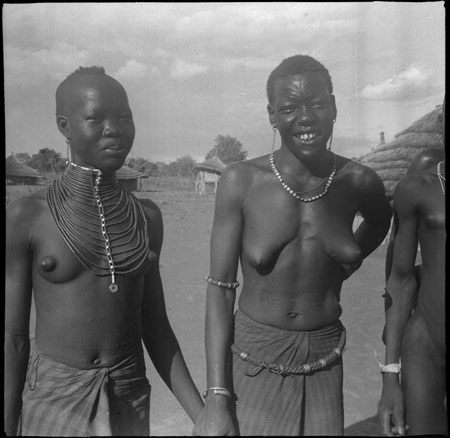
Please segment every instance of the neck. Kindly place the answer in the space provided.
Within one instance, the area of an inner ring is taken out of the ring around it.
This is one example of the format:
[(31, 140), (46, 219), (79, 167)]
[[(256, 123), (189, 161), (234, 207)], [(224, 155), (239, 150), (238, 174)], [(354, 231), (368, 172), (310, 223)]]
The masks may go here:
[(102, 174), (102, 171), (99, 169), (91, 167), (83, 166), (82, 166), (71, 161), (69, 161), (68, 165), (73, 168), (91, 172), (95, 173)]
[(333, 153), (325, 149), (319, 154), (313, 157), (299, 157), (286, 147), (281, 147), (279, 151), (275, 153), (275, 159), (278, 169), (290, 174), (301, 174), (305, 171), (316, 177), (323, 178), (329, 175), (333, 160)]
[(79, 187), (88, 186), (92, 188), (96, 186), (99, 190), (110, 189), (116, 190), (119, 184), (115, 172), (105, 173), (99, 169), (82, 166), (72, 162), (70, 162), (64, 173), (64, 180), (71, 185), (75, 185)]

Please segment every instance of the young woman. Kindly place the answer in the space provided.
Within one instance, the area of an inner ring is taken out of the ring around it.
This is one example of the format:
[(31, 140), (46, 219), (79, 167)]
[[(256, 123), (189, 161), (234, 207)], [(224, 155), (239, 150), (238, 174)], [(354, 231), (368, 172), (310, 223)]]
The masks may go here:
[[(163, 224), (160, 209), (151, 200), (139, 201), (119, 185), (115, 173), (123, 164), (133, 144), (135, 129), (127, 95), (121, 84), (105, 73), (102, 67), (79, 68), (60, 84), (56, 93), (56, 116), (58, 128), (70, 146), (72, 157), (65, 172), (44, 190), (10, 203), (7, 212), (6, 227), (5, 430), (8, 435), (61, 436), (149, 435), (150, 386), (145, 374), (143, 342), (157, 370), (191, 418), (195, 420), (203, 404), (187, 369), (178, 343), (167, 318), (159, 269), (159, 257), (163, 239)], [(36, 304), (36, 327), (35, 348), (30, 357), (29, 322), (32, 293)]]

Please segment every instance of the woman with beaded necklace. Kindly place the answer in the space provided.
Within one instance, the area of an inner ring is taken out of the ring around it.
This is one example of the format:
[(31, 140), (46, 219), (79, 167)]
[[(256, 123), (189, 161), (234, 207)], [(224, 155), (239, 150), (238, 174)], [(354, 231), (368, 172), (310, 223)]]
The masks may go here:
[[(106, 74), (101, 67), (80, 67), (60, 84), (56, 93), (56, 119), (58, 128), (70, 146), (72, 158), (65, 172), (44, 190), (15, 201), (8, 206), (6, 224), (5, 430), (8, 435), (59, 436), (149, 436), (150, 385), (146, 377), (142, 342), (159, 373), (194, 422), (204, 404), (194, 385), (167, 317), (159, 269), (159, 259), (163, 237), (163, 224), (160, 209), (150, 200), (138, 200), (119, 185), (115, 173), (123, 164), (133, 144), (135, 128), (126, 92), (120, 83)], [(36, 309), (35, 347), (30, 356), (29, 321), (33, 290)]]
[[(391, 269), (386, 286), (385, 303), (386, 315), (385, 338), (386, 348), (385, 357), (386, 365), (382, 367), (383, 386), (378, 414), (385, 435), (415, 435), (448, 434), (447, 423), (445, 313), (445, 250), (446, 240), (445, 217), (445, 152), (443, 159), (431, 167), (406, 175), (396, 186), (393, 199), (395, 227)], [(419, 244), (422, 262), (420, 280), (418, 283), (415, 273), (415, 262)], [(441, 112), (443, 141), (445, 151), (445, 100)]]
[[(206, 328), (207, 381), (206, 402), (193, 431), (201, 435), (343, 435), (343, 379), (341, 354), (345, 341), (345, 330), (339, 320), (342, 311), (339, 303), (342, 284), (382, 241), (389, 228), (391, 210), (380, 178), (370, 169), (333, 153), (328, 147), (337, 113), (330, 75), (323, 65), (309, 56), (298, 55), (286, 59), (270, 74), (267, 85), (269, 119), (274, 130), (281, 134), (281, 148), (268, 155), (230, 165), (223, 174), (218, 187), (211, 243), (211, 260), (207, 291)], [(242, 268), (243, 282), (236, 313), (233, 318), (239, 260)], [(352, 232), (353, 219), (359, 210), (364, 219), (356, 232)]]

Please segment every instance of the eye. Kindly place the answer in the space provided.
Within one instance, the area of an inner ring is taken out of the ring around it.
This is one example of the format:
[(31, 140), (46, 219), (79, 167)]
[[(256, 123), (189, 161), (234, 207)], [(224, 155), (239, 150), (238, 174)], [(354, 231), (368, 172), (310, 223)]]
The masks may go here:
[(86, 117), (86, 120), (91, 123), (99, 123), (101, 121), (99, 116), (91, 115)]
[(296, 111), (296, 107), (292, 106), (285, 106), (279, 109), (279, 111), (280, 113), (285, 114), (290, 114)]

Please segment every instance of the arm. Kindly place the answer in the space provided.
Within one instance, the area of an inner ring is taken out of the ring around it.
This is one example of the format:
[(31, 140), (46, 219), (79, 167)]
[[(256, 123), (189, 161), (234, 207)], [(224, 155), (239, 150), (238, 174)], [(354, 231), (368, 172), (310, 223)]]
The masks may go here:
[[(215, 212), (211, 240), (210, 276), (215, 280), (227, 282), (235, 282), (236, 278), (241, 248), (243, 224), (242, 212), (243, 184), (239, 170), (236, 166), (228, 168), (221, 178), (216, 196)], [(230, 348), (234, 332), (233, 314), (235, 301), (235, 291), (208, 284), (207, 291), (205, 331), (205, 340), (207, 367), (207, 387), (223, 387), (229, 389), (232, 393), (231, 380), (231, 365)], [(196, 425), (195, 432), (200, 435), (234, 435), (235, 431), (230, 412), (230, 401), (224, 396), (211, 393), (206, 399), (205, 407)]]
[(159, 268), (159, 256), (162, 244), (163, 234), (163, 228), (161, 214), (158, 208), (154, 206), (151, 222), (152, 250), (158, 254), (158, 258), (154, 261), (151, 269), (146, 275), (144, 281), (144, 293), (142, 309), (142, 320), (143, 342), (158, 373), (180, 403), (193, 422), (197, 419), (199, 412), (203, 407), (203, 403), (186, 365), (180, 346), (168, 320)]
[(27, 208), (25, 202), (33, 202), (27, 199), (26, 201), (19, 200), (9, 205), (6, 213), (5, 280), (5, 338), (4, 351), (5, 363), (4, 386), (4, 421), (5, 433), (9, 436), (16, 436), (22, 405), (22, 392), (24, 387), (30, 350), (29, 329), (29, 322), (31, 305), (32, 289), (31, 281), (32, 277), (32, 255), (28, 237), (29, 229), (28, 219), (33, 216)]
[[(418, 242), (417, 238), (418, 222), (417, 191), (409, 180), (404, 180), (397, 185), (394, 197), (395, 225), (396, 233), (394, 243), (391, 273), (387, 282), (385, 313), (386, 318), (385, 335), (386, 348), (385, 359), (385, 364), (399, 363), (400, 349), (404, 329), (411, 315), (417, 288), (414, 265), (416, 256)], [(403, 434), (405, 429), (404, 416), (403, 396), (399, 382), (399, 376), (395, 373), (383, 373), (383, 388), (379, 408), (379, 416), (385, 435), (393, 435), (395, 429), (391, 430), (390, 426), (392, 422), (397, 430), (396, 433)]]
[(370, 254), (381, 244), (389, 229), (392, 215), (391, 208), (387, 199), (383, 183), (377, 174), (371, 169), (365, 167), (365, 172), (358, 185), (360, 188), (359, 198), (360, 196), (359, 210), (364, 220), (361, 223), (355, 233), (355, 239), (361, 249), (363, 258), (367, 257)]

